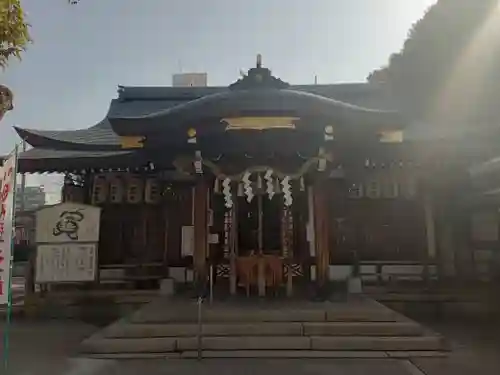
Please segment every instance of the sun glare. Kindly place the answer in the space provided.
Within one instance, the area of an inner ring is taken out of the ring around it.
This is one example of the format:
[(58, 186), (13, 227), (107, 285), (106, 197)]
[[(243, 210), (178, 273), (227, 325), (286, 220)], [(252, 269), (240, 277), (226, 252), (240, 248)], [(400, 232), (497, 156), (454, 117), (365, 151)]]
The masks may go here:
[(450, 72), (444, 85), (434, 101), (434, 106), (430, 112), (430, 118), (437, 123), (441, 123), (446, 118), (448, 122), (455, 123), (465, 121), (470, 113), (469, 109), (474, 107), (481, 99), (481, 93), (486, 85), (495, 84), (487, 81), (491, 69), (495, 69), (495, 57), (499, 55), (500, 45), (500, 0), (498, 5), (485, 20), (483, 24), (477, 31), (468, 46), (464, 49), (454, 65), (450, 67)]

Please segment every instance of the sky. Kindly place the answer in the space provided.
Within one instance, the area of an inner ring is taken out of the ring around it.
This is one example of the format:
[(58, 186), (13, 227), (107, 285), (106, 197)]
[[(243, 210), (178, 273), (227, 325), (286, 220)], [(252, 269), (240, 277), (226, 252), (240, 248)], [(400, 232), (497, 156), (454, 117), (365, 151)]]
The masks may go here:
[[(20, 62), (13, 61), (2, 74), (1, 83), (13, 89), (15, 109), (6, 115), (0, 124), (0, 154), (9, 152), (18, 139), (12, 129), (13, 125), (38, 129), (73, 129), (90, 127), (104, 117), (111, 99), (116, 97), (117, 85), (159, 86), (171, 84), (171, 74), (182, 72), (208, 72), (209, 85), (227, 85), (239, 78), (239, 72), (255, 65), (256, 54), (263, 54), (263, 65), (271, 69), (275, 75), (292, 84), (313, 83), (316, 75), (319, 83), (354, 82), (364, 81), (370, 71), (385, 64), (390, 54), (400, 50), (410, 28), (436, 0), (169, 0), (83, 0), (76, 6), (69, 6), (66, 0), (22, 0), (30, 24), (33, 41)], [(41, 182), (41, 177), (29, 181)]]

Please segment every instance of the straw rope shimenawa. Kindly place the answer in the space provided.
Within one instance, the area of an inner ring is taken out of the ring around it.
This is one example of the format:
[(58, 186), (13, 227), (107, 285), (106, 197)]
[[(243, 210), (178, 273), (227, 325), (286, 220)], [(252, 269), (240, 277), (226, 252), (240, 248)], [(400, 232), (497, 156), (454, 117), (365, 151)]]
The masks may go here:
[[(249, 168), (242, 172), (232, 175), (226, 175), (219, 166), (209, 160), (203, 159), (202, 163), (206, 166), (211, 169), (214, 174), (220, 179), (229, 179), (233, 181), (240, 181), (246, 172), (255, 173), (263, 173), (271, 169), (279, 178), (283, 178), (287, 176), (291, 179), (298, 179), (304, 175), (315, 164), (324, 159), (331, 162), (333, 158), (331, 155), (323, 152), (319, 156), (310, 158), (304, 163), (301, 166), (295, 173), (285, 173), (276, 168), (272, 168), (269, 166), (254, 166)], [(178, 171), (190, 176), (190, 172), (187, 170), (192, 163), (192, 158), (187, 157), (183, 158), (179, 157), (172, 163)]]

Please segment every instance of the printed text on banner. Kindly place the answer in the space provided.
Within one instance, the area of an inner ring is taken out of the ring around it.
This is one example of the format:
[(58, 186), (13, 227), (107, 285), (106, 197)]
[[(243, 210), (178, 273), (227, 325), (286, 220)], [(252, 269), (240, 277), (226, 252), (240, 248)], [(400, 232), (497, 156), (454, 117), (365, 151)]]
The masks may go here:
[(13, 216), (14, 194), (16, 155), (12, 154), (4, 163), (0, 170), (0, 305), (8, 303), (9, 293), (9, 286), (11, 255), (12, 247), (11, 245), (13, 232), (12, 228), (13, 224)]

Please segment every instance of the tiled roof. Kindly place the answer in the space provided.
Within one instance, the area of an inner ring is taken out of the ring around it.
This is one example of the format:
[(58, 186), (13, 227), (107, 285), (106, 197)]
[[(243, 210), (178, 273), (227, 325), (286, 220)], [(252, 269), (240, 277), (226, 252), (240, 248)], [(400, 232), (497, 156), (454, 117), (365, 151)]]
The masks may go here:
[[(372, 109), (387, 110), (394, 110), (395, 108), (387, 93), (379, 86), (375, 84), (359, 83), (347, 83), (343, 84), (307, 85), (290, 85), (289, 90), (302, 91), (323, 96), (332, 99)], [(129, 87), (125, 86), (120, 88), (119, 93), (119, 99), (127, 105), (129, 101), (139, 101), (143, 103), (146, 101), (176, 100), (180, 103), (201, 98), (201, 97), (228, 91), (227, 87)]]
[(93, 126), (86, 129), (55, 131), (49, 130), (37, 130), (14, 127), (20, 137), (24, 139), (31, 145), (35, 147), (51, 147), (59, 149), (109, 151), (121, 149), (118, 135), (113, 131), (107, 117), (122, 116), (139, 116), (165, 109), (185, 102), (183, 101), (154, 100), (150, 101), (137, 101), (123, 102), (117, 99), (113, 99), (105, 119)]
[(93, 146), (97, 149), (115, 149), (119, 148), (119, 141), (118, 137), (112, 130), (108, 120), (104, 119), (103, 121), (87, 129), (70, 130), (60, 131), (27, 129), (15, 127), (20, 137), (24, 139), (30, 144), (35, 147), (51, 147), (64, 148), (65, 144), (73, 149), (78, 149), (80, 145), (83, 150)]
[(67, 170), (73, 170), (93, 168), (123, 168), (135, 166), (131, 161), (141, 163), (141, 158), (137, 158), (136, 152), (132, 151), (89, 151), (59, 150), (35, 148), (19, 154), (19, 171), (23, 173), (45, 172), (63, 172)]
[(132, 151), (86, 151), (64, 150), (58, 150), (37, 148), (33, 148), (29, 150), (19, 154), (19, 160), (42, 159), (49, 159), (72, 158), (100, 158), (112, 156), (122, 156), (127, 155), (132, 153)]
[(230, 117), (236, 113), (250, 113), (260, 115), (271, 115), (282, 114), (308, 118), (323, 117), (350, 126), (371, 126), (404, 127), (404, 120), (398, 112), (367, 108), (337, 100), (313, 93), (288, 89), (265, 89), (226, 91), (206, 96), (169, 108), (142, 116), (110, 117), (109, 120), (113, 128), (117, 133), (125, 135), (134, 135), (139, 125), (146, 131), (154, 131), (166, 128), (175, 131), (177, 126), (183, 126), (187, 124), (200, 123), (208, 119), (217, 119)]
[[(86, 129), (56, 131), (16, 128), (19, 136), (35, 147), (50, 147), (60, 149), (85, 150), (104, 150), (111, 151), (120, 149), (119, 138), (111, 128), (108, 118), (131, 117), (138, 117), (167, 110), (171, 108), (205, 96), (228, 91), (228, 87), (191, 87), (187, 88), (169, 87), (120, 87), (118, 99), (112, 100), (106, 117), (97, 124)], [(370, 109), (381, 110), (392, 110), (390, 100), (377, 85), (361, 83), (362, 84), (305, 85), (290, 86), (290, 90), (303, 91), (339, 101)]]

